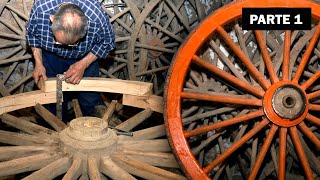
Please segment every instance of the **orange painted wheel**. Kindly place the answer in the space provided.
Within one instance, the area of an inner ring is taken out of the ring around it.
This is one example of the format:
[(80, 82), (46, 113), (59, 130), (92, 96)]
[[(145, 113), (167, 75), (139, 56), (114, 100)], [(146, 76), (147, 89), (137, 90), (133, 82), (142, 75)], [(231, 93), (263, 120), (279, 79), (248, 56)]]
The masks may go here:
[[(165, 116), (167, 131), (172, 148), (178, 160), (188, 176), (193, 179), (221, 179), (225, 177), (229, 179), (242, 177), (243, 179), (274, 178), (282, 179), (303, 178), (312, 179), (320, 176), (320, 158), (319, 154), (320, 144), (320, 104), (319, 68), (320, 46), (319, 42), (320, 28), (320, 6), (314, 2), (303, 0), (289, 0), (285, 1), (273, 0), (264, 1), (254, 0), (242, 0), (231, 4), (220, 9), (206, 19), (192, 32), (176, 54), (169, 71), (165, 94)], [(296, 30), (292, 31), (248, 31), (241, 29), (242, 7), (269, 7), (312, 8), (313, 25), (311, 30), (307, 31)]]

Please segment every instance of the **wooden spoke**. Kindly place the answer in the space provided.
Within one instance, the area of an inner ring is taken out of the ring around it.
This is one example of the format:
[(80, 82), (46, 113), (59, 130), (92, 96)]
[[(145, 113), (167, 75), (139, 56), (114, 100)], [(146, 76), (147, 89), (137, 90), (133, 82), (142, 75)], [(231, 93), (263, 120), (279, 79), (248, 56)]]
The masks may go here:
[(320, 141), (318, 137), (306, 126), (304, 122), (301, 122), (298, 126), (299, 130), (305, 135), (316, 145), (317, 149), (320, 149)]
[(3, 122), (11, 126), (21, 130), (30, 134), (36, 135), (37, 134), (42, 133), (51, 135), (52, 134), (56, 134), (56, 131), (54, 131), (50, 129), (44, 127), (33, 123), (28, 121), (23, 120), (12, 115), (8, 114), (3, 114), (1, 118)]
[(312, 77), (307, 80), (309, 81), (304, 82), (301, 86), (302, 89), (305, 90), (309, 88), (314, 82), (318, 80), (320, 76), (320, 72), (318, 70), (317, 73), (315, 73)]
[(147, 163), (154, 166), (161, 167), (165, 167), (178, 168), (179, 166), (176, 162), (174, 158), (173, 154), (169, 153), (155, 152), (148, 152), (133, 150), (122, 149), (120, 152), (125, 154), (128, 158), (136, 160)]
[(151, 115), (153, 111), (150, 109), (145, 109), (145, 110), (137, 114), (121, 124), (116, 127), (117, 128), (125, 131), (129, 131), (131, 130), (139, 124), (144, 121), (151, 116)]
[(36, 112), (48, 122), (55, 130), (59, 132), (66, 128), (66, 124), (60, 120), (54, 115), (46, 109), (46, 108), (39, 104), (36, 104), (35, 108)]
[(50, 148), (43, 146), (3, 146), (1, 147), (0, 148), (0, 159), (1, 161), (5, 161), (14, 159), (18, 158), (32, 155), (37, 154), (43, 153), (45, 151), (49, 151), (50, 149)]
[(45, 136), (31, 135), (18, 133), (0, 130), (0, 142), (3, 143), (13, 145), (32, 146), (38, 146), (49, 145), (55, 143), (56, 141)]
[(194, 62), (198, 65), (209, 70), (210, 70), (210, 72), (222, 78), (231, 84), (244, 90), (258, 97), (263, 97), (264, 92), (261, 90), (251, 86), (251, 85), (246, 83), (223, 71), (215, 66), (212, 65), (206, 61), (197, 56), (194, 56), (193, 59)]
[(310, 164), (309, 166), (308, 160), (306, 156), (298, 134), (297, 129), (296, 127), (291, 127), (290, 129), (289, 127), (289, 132), (294, 145), (297, 152), (298, 157), (299, 157), (302, 168), (304, 169), (305, 175), (307, 178), (308, 179), (313, 179), (312, 170), (310, 168)]
[(284, 180), (286, 176), (286, 152), (287, 139), (286, 141), (287, 133), (287, 128), (280, 128), (279, 135), (280, 138), (279, 143), (279, 175), (279, 179)]
[(4, 176), (16, 174), (23, 172), (36, 170), (44, 167), (50, 163), (58, 159), (60, 157), (57, 155), (53, 155), (46, 153), (42, 153), (44, 154), (41, 154), (25, 157), (12, 160), (3, 162), (0, 163), (0, 176)]
[(251, 120), (255, 118), (260, 117), (264, 114), (262, 110), (258, 110), (258, 111), (247, 114), (240, 116), (235, 117), (230, 119), (218, 122), (217, 123), (206, 126), (203, 126), (199, 128), (189, 131), (184, 132), (185, 137), (188, 138), (192, 136), (198, 135), (206, 132), (218, 129), (227, 127), (237, 123), (246, 121)]
[(311, 93), (307, 94), (307, 98), (310, 100), (311, 100), (320, 96), (320, 90), (316, 91), (315, 91)]
[(63, 180), (73, 179), (77, 179), (81, 174), (82, 168), (82, 164), (83, 162), (81, 158), (75, 158), (72, 163), (71, 167), (70, 167), (65, 175), (64, 174)]
[(127, 171), (132, 174), (143, 178), (160, 179), (186, 179), (186, 178), (177, 174), (173, 173), (169, 171), (163, 170), (159, 168), (134, 160), (118, 154), (115, 155), (114, 154), (112, 160), (119, 166), (123, 168)]
[(102, 160), (102, 164), (101, 166), (102, 172), (108, 176), (113, 179), (121, 179), (132, 180), (136, 179), (126, 171), (119, 166), (110, 159), (109, 158), (105, 158)]
[(217, 96), (209, 94), (192, 93), (188, 92), (182, 92), (181, 95), (182, 98), (191, 99), (202, 100), (216, 102), (223, 103), (227, 103), (237, 105), (254, 106), (258, 106), (258, 107), (262, 106), (262, 100), (254, 99), (249, 99), (238, 97)]
[(304, 54), (302, 59), (301, 60), (298, 68), (294, 77), (293, 78), (293, 82), (298, 82), (306, 65), (309, 60), (310, 55), (313, 50), (315, 45), (318, 40), (318, 38), (320, 34), (320, 26), (319, 28), (320, 23), (318, 23), (318, 24), (311, 40)]
[(318, 118), (310, 114), (307, 114), (306, 119), (307, 120), (313, 123), (318, 126), (320, 126), (320, 118)]
[(162, 137), (166, 135), (165, 128), (165, 126), (163, 125), (158, 125), (160, 126), (156, 126), (141, 130), (132, 132), (134, 133), (132, 137), (128, 137), (124, 136), (120, 137), (121, 138), (124, 140), (129, 140), (127, 141), (134, 140), (145, 140), (154, 139)]
[(24, 178), (24, 179), (28, 180), (39, 179), (52, 179), (57, 177), (62, 174), (66, 172), (71, 165), (71, 158), (69, 157), (65, 157), (55, 161), (41, 169)]
[(255, 33), (257, 41), (261, 51), (262, 56), (270, 77), (270, 80), (272, 84), (278, 82), (279, 80), (274, 70), (274, 68), (266, 46), (266, 43), (262, 35), (262, 32), (258, 30), (256, 30)]
[(222, 27), (218, 27), (217, 30), (222, 37), (229, 46), (237, 55), (245, 66), (247, 67), (249, 71), (256, 79), (259, 84), (266, 90), (270, 85), (270, 81), (269, 83), (252, 63), (245, 55), (241, 50), (233, 41), (229, 36), (229, 35)]
[(75, 115), (76, 118), (83, 117), (83, 116), (80, 106), (79, 101), (77, 99), (73, 99), (72, 101), (73, 103)]
[(126, 141), (119, 143), (120, 147), (123, 147), (127, 149), (134, 150), (149, 151), (168, 152), (170, 149), (169, 145), (167, 140), (163, 140), (159, 139), (161, 140), (150, 140), (132, 141)]
[(99, 165), (97, 159), (93, 158), (88, 158), (88, 170), (90, 179), (100, 179)]
[(316, 104), (311, 104), (310, 102), (309, 106), (309, 110), (314, 111), (320, 111), (320, 105)]
[(250, 139), (269, 123), (268, 120), (264, 119), (258, 124), (250, 131), (238, 141), (235, 143), (228, 149), (222, 154), (208, 165), (208, 166), (204, 168), (204, 172), (208, 173), (215, 167), (223, 161), (228, 157), (237, 149)]
[(265, 140), (263, 145), (258, 156), (254, 166), (250, 174), (249, 179), (255, 179), (258, 172), (261, 166), (262, 162), (263, 161), (265, 156), (267, 152), (270, 147), (270, 145), (275, 134), (278, 128), (276, 125), (272, 125), (270, 129), (270, 131), (268, 135)]

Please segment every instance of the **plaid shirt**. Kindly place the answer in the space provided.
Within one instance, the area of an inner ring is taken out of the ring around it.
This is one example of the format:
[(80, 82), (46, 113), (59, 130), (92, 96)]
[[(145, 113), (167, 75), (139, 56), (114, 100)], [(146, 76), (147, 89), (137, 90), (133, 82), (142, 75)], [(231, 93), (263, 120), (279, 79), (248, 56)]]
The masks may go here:
[[(114, 33), (112, 29), (112, 25), (110, 24), (108, 15), (106, 14), (101, 5), (97, 0), (36, 0), (31, 10), (30, 14), (30, 18), (26, 26), (27, 31), (26, 36), (28, 44), (32, 47), (41, 48), (51, 52), (53, 52), (62, 57), (68, 59), (78, 59), (82, 58), (90, 52), (91, 52), (99, 58), (106, 58), (109, 51), (113, 49), (115, 45)], [(74, 47), (65, 47), (54, 44), (54, 40), (51, 25), (50, 16), (55, 14), (59, 6), (62, 2), (70, 2), (74, 4), (79, 6), (83, 11), (88, 19), (88, 29), (87, 33), (85, 37), (81, 39), (78, 45)]]

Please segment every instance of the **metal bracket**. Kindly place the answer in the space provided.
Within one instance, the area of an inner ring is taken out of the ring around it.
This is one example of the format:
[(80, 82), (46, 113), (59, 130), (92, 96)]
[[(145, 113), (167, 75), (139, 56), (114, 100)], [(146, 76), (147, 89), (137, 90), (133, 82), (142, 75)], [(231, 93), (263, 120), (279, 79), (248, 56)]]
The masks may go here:
[(62, 119), (62, 107), (63, 97), (62, 84), (62, 80), (64, 76), (63, 74), (57, 74), (56, 89), (57, 87), (56, 92), (56, 113), (57, 119), (58, 117), (61, 121)]

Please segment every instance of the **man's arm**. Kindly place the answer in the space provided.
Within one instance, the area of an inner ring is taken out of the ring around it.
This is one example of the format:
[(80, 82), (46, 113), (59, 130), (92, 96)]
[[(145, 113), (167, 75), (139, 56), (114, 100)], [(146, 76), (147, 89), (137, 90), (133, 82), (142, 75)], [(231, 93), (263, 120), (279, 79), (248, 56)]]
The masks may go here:
[(35, 60), (35, 65), (33, 73), (33, 76), (36, 84), (38, 84), (39, 81), (41, 77), (45, 80), (47, 80), (46, 71), (45, 67), (43, 66), (42, 59), (42, 50), (39, 48), (33, 48), (35, 47), (31, 48), (32, 50), (33, 55)]
[(64, 76), (63, 80), (66, 80), (67, 83), (75, 84), (79, 84), (83, 76), (85, 69), (89, 67), (91, 63), (93, 63), (96, 59), (97, 61), (97, 56), (95, 55), (91, 52), (89, 52), (84, 58), (70, 66), (68, 70), (65, 72), (65, 76)]

